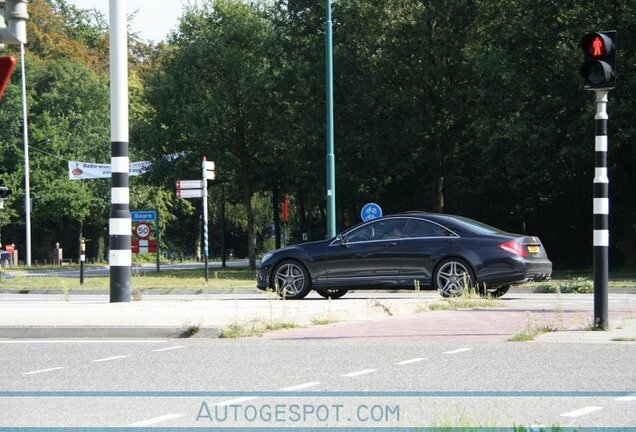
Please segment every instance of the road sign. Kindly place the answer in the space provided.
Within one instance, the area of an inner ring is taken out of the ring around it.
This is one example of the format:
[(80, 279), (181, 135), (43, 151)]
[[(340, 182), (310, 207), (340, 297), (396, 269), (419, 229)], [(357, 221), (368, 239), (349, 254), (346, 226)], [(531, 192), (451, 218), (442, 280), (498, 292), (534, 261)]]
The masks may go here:
[(377, 204), (373, 203), (368, 203), (363, 206), (361, 213), (361, 218), (364, 222), (378, 218), (383, 215), (381, 207)]
[(203, 179), (206, 180), (214, 180), (215, 178), (215, 163), (212, 161), (203, 160), (202, 163)]
[(178, 198), (200, 198), (204, 197), (203, 189), (180, 189), (176, 191), (176, 194)]
[(131, 252), (136, 254), (141, 253), (156, 253), (157, 247), (156, 240), (138, 240), (136, 239), (131, 241)]
[(199, 189), (203, 188), (203, 180), (177, 180), (176, 183), (176, 188), (179, 189)]
[(154, 210), (140, 210), (136, 211), (131, 211), (131, 218), (132, 222), (155, 222), (157, 218), (157, 212)]
[(152, 232), (152, 228), (151, 227), (148, 223), (140, 222), (136, 225), (135, 229), (135, 233), (137, 237), (141, 239), (145, 239), (149, 237), (150, 236)]

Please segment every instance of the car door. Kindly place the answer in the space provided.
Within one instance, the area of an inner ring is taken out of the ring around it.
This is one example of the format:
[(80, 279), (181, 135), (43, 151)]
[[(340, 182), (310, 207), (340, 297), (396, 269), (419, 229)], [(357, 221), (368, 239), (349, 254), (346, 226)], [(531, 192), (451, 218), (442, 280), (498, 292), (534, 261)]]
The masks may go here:
[(328, 255), (324, 260), (326, 272), (330, 284), (343, 285), (352, 285), (370, 283), (380, 283), (397, 279), (399, 275), (402, 255), (401, 246), (401, 233), (407, 220), (396, 218), (377, 220), (361, 226), (347, 233), (344, 237), (344, 242), (334, 242), (329, 248)]
[(443, 253), (443, 249), (448, 247), (451, 240), (457, 237), (454, 233), (442, 226), (433, 222), (415, 218), (411, 218), (408, 222), (405, 228), (402, 238), (402, 254), (401, 277), (404, 279), (416, 279), (426, 283), (430, 281), (433, 265), (436, 257)]

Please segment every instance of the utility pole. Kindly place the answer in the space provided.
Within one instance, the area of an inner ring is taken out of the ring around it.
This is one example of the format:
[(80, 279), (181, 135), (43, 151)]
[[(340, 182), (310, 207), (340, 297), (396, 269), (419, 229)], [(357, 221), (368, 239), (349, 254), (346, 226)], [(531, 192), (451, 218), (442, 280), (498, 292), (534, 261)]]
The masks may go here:
[(110, 0), (109, 8), (110, 22), (110, 78), (111, 112), (111, 209), (109, 223), (109, 236), (110, 294), (110, 302), (131, 302), (131, 279), (132, 267), (131, 240), (131, 216), (129, 206), (129, 170), (128, 79), (127, 64), (128, 60), (126, 0)]
[(580, 72), (584, 82), (584, 89), (595, 91), (596, 112), (595, 117), (595, 172), (593, 182), (593, 251), (594, 307), (594, 327), (600, 330), (605, 330), (609, 327), (608, 304), (609, 250), (609, 181), (607, 163), (608, 139), (608, 118), (607, 107), (609, 90), (616, 87), (616, 31), (590, 32), (584, 35), (581, 40), (580, 45), (584, 53), (584, 57)]
[(333, 78), (332, 29), (331, 0), (326, 0), (326, 81), (327, 121), (327, 155), (326, 159), (327, 171), (327, 238), (335, 237), (336, 233), (336, 196), (335, 173), (334, 138)]

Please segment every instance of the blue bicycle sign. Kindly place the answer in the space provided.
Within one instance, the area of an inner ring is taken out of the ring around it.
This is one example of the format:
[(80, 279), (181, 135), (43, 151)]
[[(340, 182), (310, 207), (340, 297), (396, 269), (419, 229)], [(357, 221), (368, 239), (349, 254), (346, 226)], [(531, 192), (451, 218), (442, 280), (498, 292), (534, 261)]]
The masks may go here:
[(361, 218), (363, 222), (369, 221), (374, 219), (379, 218), (383, 215), (381, 207), (377, 204), (373, 203), (368, 203), (363, 206), (361, 213)]

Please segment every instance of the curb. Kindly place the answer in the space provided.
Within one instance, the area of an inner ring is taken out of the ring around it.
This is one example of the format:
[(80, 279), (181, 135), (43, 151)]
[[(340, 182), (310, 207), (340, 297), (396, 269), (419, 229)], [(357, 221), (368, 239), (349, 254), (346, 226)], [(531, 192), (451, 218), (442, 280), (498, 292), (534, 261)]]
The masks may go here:
[(171, 327), (150, 327), (104, 326), (94, 327), (86, 326), (82, 327), (70, 326), (12, 326), (8, 327), (0, 327), (0, 339), (54, 339), (67, 338), (71, 339), (92, 338), (111, 338), (116, 339), (151, 338), (218, 338), (220, 329), (213, 327), (200, 328), (193, 335), (188, 335), (188, 329)]

